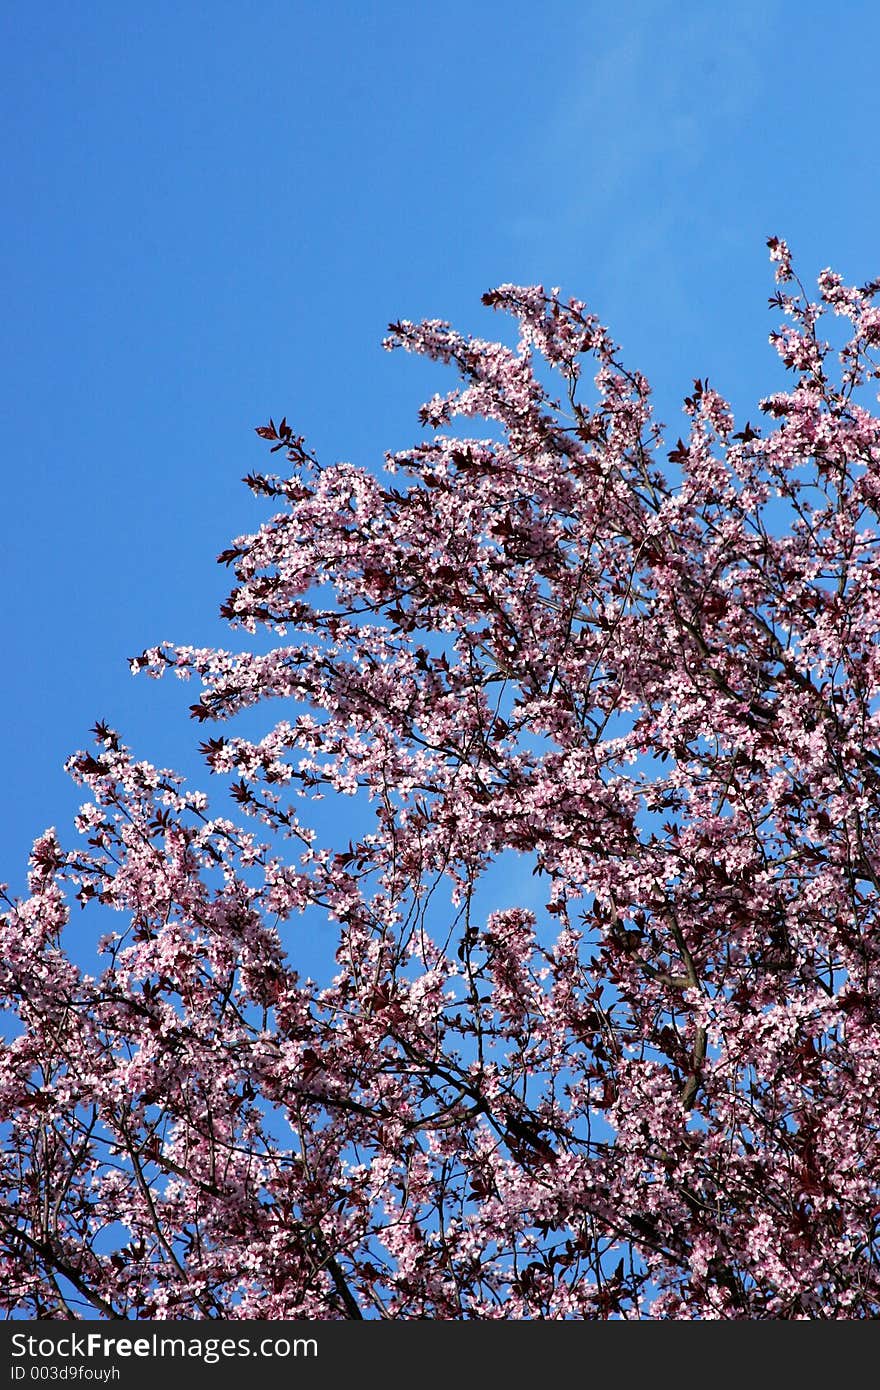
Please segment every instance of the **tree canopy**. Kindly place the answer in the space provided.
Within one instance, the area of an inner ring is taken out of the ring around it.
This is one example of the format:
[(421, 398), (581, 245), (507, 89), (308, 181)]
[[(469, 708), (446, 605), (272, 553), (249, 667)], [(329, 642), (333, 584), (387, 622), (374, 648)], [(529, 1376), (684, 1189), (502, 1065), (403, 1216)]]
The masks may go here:
[[(208, 768), (229, 780), (237, 814), (219, 813), (172, 773), (136, 759), (106, 723), (69, 767), (87, 795), (68, 846), (50, 830), (34, 844), (27, 898), (8, 902), (0, 927), (0, 988), (9, 1016), (0, 1056), (0, 1301), (8, 1313), (40, 1317), (573, 1319), (847, 1318), (879, 1316), (880, 875), (880, 422), (869, 401), (880, 334), (879, 282), (854, 288), (826, 269), (811, 300), (782, 241), (770, 240), (783, 326), (771, 337), (791, 378), (739, 429), (719, 392), (699, 379), (684, 402), (689, 427), (670, 449), (652, 415), (649, 387), (582, 302), (539, 287), (500, 286), (483, 301), (516, 321), (517, 346), (463, 336), (442, 321), (392, 323), (386, 346), (420, 354), (457, 372), (457, 386), (421, 407), (425, 437), (375, 470), (319, 463), (284, 419), (258, 430), (288, 470), (246, 479), (271, 514), (219, 556), (236, 578), (223, 612), (234, 629), (275, 634), (270, 651), (155, 646), (132, 669), (195, 679)], [(335, 972), (313, 981), (298, 962), (298, 931), (334, 931)], [(257, 740), (217, 730), (241, 711), (272, 701), (281, 717)], [(309, 819), (314, 797), (339, 798), (339, 841), (327, 847)], [(520, 904), (485, 908), (517, 864)], [(95, 931), (102, 966), (91, 973), (76, 958), (84, 933)]]

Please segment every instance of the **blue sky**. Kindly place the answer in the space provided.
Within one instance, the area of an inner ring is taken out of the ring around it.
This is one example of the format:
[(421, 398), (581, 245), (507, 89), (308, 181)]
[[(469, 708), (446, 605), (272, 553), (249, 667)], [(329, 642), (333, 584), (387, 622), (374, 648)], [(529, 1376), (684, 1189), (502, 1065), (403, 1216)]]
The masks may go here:
[(880, 273), (880, 170), (877, 151), (880, 8), (864, 0), (846, 5), (835, 23), (820, 3), (520, 3), (306, 3), (155, 0), (149, 5), (45, 2), (4, 6), (0, 15), (5, 205), (0, 225), (6, 297), (0, 385), (4, 505), (1, 626), (5, 793), (0, 804), (0, 877), (19, 889), (30, 841), (50, 823), (66, 838), (78, 797), (61, 768), (98, 716), (109, 720), (142, 757), (189, 772), (202, 785), (188, 687), (130, 678), (126, 657), (159, 640), (239, 645), (215, 616), (229, 584), (213, 557), (265, 514), (239, 480), (269, 461), (252, 428), (283, 413), (323, 457), (371, 465), (418, 437), (417, 404), (445, 380), (379, 345), (389, 318), (439, 316), (482, 335), (499, 330), (479, 296), (494, 283), (543, 281), (585, 298), (657, 388), (660, 415), (679, 433), (678, 403), (696, 375), (707, 376), (747, 414), (775, 381), (765, 237), (785, 235), (810, 278), (827, 263), (859, 282)]

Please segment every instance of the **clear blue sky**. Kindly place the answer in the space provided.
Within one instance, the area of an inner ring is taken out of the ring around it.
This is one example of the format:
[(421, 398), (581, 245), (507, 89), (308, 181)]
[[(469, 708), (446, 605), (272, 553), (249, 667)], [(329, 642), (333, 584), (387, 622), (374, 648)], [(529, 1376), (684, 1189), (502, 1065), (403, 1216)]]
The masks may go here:
[(695, 375), (706, 375), (747, 412), (771, 384), (766, 235), (785, 235), (810, 277), (829, 262), (857, 281), (880, 274), (880, 169), (878, 163), (880, 7), (868, 0), (843, 5), (836, 17), (816, 0), (735, 4), (508, 0), (434, 3), (152, 0), (147, 4), (47, 0), (1, 8), (5, 306), (0, 388), (4, 500), (2, 594), (4, 795), (0, 801), (0, 877), (20, 888), (29, 843), (49, 823), (70, 841), (69, 818), (79, 799), (61, 769), (99, 715), (115, 725), (141, 756), (199, 774), (188, 687), (130, 678), (125, 657), (162, 638), (201, 645), (228, 640), (215, 614), (229, 583), (213, 557), (264, 515), (239, 478), (268, 461), (252, 427), (284, 412), (325, 458), (372, 464), (418, 437), (416, 406), (444, 381), (378, 346), (389, 318), (439, 316), (482, 334), (500, 326), (478, 303), (484, 289), (504, 281), (555, 283), (587, 300), (658, 388), (662, 416), (678, 434), (677, 405)]

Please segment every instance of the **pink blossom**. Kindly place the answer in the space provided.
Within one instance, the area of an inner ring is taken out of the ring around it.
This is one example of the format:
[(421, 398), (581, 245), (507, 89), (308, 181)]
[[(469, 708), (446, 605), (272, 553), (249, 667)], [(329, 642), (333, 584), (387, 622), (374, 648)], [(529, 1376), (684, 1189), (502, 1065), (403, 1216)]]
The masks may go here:
[[(152, 646), (131, 670), (191, 680), (208, 771), (229, 781), (233, 807), (218, 810), (171, 771), (136, 759), (108, 725), (68, 765), (84, 796), (69, 842), (49, 830), (33, 845), (27, 894), (0, 917), (0, 993), (8, 1022), (0, 1052), (0, 1303), (7, 1314), (50, 1318), (810, 1319), (879, 1316), (880, 1050), (880, 425), (861, 389), (878, 378), (876, 286), (850, 287), (828, 269), (809, 301), (783, 241), (770, 239), (784, 323), (772, 338), (793, 378), (738, 429), (723, 395), (699, 379), (685, 397), (683, 438), (664, 444), (644, 381), (582, 302), (539, 287), (500, 286), (484, 303), (516, 319), (516, 347), (460, 335), (443, 321), (393, 323), (387, 342), (455, 371), (421, 410), (429, 435), (386, 458), (384, 473), (319, 464), (285, 422), (260, 427), (291, 473), (249, 478), (271, 515), (220, 555), (235, 579), (223, 612), (234, 631), (284, 637), (269, 650)], [(316, 925), (333, 936), (334, 966), (318, 981), (302, 975), (297, 934)], [(356, 831), (326, 845), (311, 824), (310, 802), (325, 797), (352, 810)], [(255, 706), (266, 713), (260, 737), (224, 732), (224, 721)], [(824, 315), (843, 319), (852, 337), (835, 353), (819, 333)]]

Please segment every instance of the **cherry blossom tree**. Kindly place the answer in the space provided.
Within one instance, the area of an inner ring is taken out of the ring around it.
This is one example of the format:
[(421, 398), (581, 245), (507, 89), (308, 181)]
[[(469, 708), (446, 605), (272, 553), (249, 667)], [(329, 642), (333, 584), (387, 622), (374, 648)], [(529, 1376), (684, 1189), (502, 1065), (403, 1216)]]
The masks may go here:
[[(135, 759), (107, 724), (69, 766), (86, 795), (69, 846), (49, 830), (33, 847), (27, 898), (5, 901), (0, 970), (7, 1020), (0, 1060), (0, 1299), (8, 1315), (59, 1318), (557, 1319), (854, 1318), (880, 1316), (880, 538), (880, 423), (867, 398), (879, 374), (880, 281), (855, 289), (826, 269), (811, 300), (782, 241), (770, 240), (783, 328), (770, 336), (792, 378), (738, 431), (725, 400), (700, 379), (684, 403), (688, 426), (670, 452), (652, 418), (648, 386), (580, 301), (506, 284), (483, 298), (518, 324), (517, 347), (462, 336), (442, 321), (393, 323), (387, 343), (453, 368), (459, 384), (422, 407), (424, 440), (376, 470), (319, 464), (285, 420), (259, 429), (288, 470), (246, 479), (273, 514), (219, 557), (236, 575), (224, 613), (234, 629), (275, 634), (271, 651), (158, 646), (131, 662), (134, 670), (196, 678), (207, 766), (232, 784), (225, 815), (171, 773)], [(304, 933), (333, 933), (336, 965), (318, 982), (302, 971)], [(282, 717), (254, 742), (222, 723), (272, 699)], [(336, 844), (315, 829), (317, 797), (347, 808)], [(98, 941), (98, 970), (77, 964), (84, 940)]]

